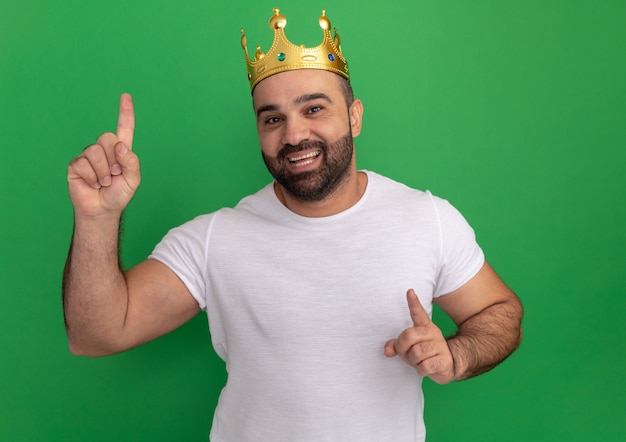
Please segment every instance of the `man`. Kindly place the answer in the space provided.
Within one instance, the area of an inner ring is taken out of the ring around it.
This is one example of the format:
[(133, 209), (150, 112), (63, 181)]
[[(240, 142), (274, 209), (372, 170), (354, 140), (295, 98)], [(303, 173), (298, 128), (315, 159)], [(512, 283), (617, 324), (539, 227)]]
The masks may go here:
[[(320, 22), (325, 38), (318, 48), (302, 48), (289, 44), (283, 32), (287, 20), (276, 9), (270, 21), (276, 40), (269, 52), (250, 59), (242, 33), (262, 155), (276, 181), (234, 207), (199, 217), (171, 231), (157, 247), (149, 259), (123, 272), (118, 263), (118, 235), (120, 216), (140, 183), (139, 162), (132, 150), (134, 113), (130, 95), (122, 95), (117, 133), (106, 133), (70, 163), (68, 170), (69, 193), (75, 209), (75, 228), (64, 280), (64, 305), (70, 350), (77, 355), (102, 356), (127, 350), (175, 329), (202, 310), (207, 312), (214, 348), (227, 363), (228, 379), (214, 417), (210, 438), (215, 441), (422, 441), (425, 437), (421, 383), (423, 375), (443, 384), (471, 377), (493, 368), (520, 344), (522, 309), (518, 299), (485, 261), (471, 229), (454, 207), (428, 193), (411, 189), (371, 172), (357, 170), (353, 139), (361, 132), (363, 104), (352, 96), (348, 71), (337, 37), (330, 38), (330, 23), (323, 12)], [(434, 301), (457, 323), (458, 333), (446, 339), (430, 318)]]

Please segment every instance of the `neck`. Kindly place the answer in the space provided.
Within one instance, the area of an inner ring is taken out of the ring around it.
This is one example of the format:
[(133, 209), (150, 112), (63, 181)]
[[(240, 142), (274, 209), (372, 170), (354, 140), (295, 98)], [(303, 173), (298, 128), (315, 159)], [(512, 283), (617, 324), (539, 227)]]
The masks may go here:
[(304, 201), (294, 197), (290, 194), (278, 183), (274, 183), (274, 189), (277, 196), (284, 206), (293, 212), (301, 216), (308, 217), (324, 217), (334, 215), (342, 212), (348, 209), (357, 203), (363, 195), (367, 186), (367, 175), (363, 172), (358, 172), (354, 166), (348, 175), (331, 194), (319, 201)]

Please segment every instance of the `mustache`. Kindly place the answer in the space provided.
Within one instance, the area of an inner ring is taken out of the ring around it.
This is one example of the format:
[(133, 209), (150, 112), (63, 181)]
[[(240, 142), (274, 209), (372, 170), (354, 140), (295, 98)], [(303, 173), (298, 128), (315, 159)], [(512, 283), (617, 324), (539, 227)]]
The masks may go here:
[(277, 159), (284, 160), (286, 156), (295, 153), (311, 149), (318, 149), (326, 153), (327, 147), (326, 143), (319, 141), (313, 141), (305, 140), (295, 145), (287, 144), (279, 151), (277, 155)]

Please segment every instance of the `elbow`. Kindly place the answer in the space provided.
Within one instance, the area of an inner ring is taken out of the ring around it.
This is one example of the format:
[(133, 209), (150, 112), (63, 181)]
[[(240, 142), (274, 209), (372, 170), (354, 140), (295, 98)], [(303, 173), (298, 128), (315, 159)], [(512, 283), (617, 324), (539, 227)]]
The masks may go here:
[(71, 354), (75, 356), (79, 356), (98, 357), (92, 352), (91, 352), (86, 348), (70, 340), (68, 342), (68, 348)]
[(75, 356), (80, 356), (96, 358), (97, 357), (107, 356), (108, 354), (104, 352), (98, 351), (94, 349), (74, 343), (70, 341), (68, 344), (69, 352)]
[(76, 356), (81, 356), (94, 358), (108, 356), (113, 355), (119, 353), (124, 350), (117, 350), (112, 347), (107, 347), (100, 345), (87, 344), (71, 337), (68, 337), (68, 346), (70, 353)]
[(524, 309), (522, 304), (520, 300), (516, 297), (513, 308), (511, 313), (512, 321), (515, 325), (515, 349), (520, 346), (523, 338), (523, 329), (522, 324), (524, 313)]
[(71, 327), (66, 321), (66, 333), (69, 352), (76, 356), (92, 357), (93, 358), (108, 356), (120, 353), (130, 348), (120, 337), (109, 333), (92, 333), (91, 331), (85, 330), (79, 327)]

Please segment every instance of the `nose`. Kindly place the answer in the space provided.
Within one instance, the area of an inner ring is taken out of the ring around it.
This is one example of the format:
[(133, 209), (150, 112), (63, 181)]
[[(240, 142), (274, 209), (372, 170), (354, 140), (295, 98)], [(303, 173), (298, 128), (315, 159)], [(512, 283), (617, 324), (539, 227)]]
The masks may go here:
[(303, 118), (293, 117), (285, 120), (285, 124), (283, 126), (283, 130), (282, 137), (281, 141), (283, 145), (297, 145), (303, 141), (308, 140), (310, 136), (310, 129)]

